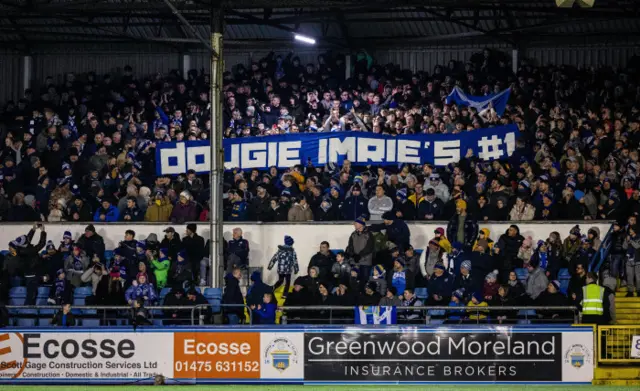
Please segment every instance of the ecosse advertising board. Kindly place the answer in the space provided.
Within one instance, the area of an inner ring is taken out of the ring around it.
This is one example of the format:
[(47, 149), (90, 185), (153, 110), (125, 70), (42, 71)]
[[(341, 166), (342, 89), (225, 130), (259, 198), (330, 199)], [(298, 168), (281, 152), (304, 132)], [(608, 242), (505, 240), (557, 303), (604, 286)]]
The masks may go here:
[(591, 328), (499, 327), (454, 328), (440, 327), (342, 327), (258, 328), (146, 329), (135, 331), (131, 329), (46, 329), (3, 330), (0, 334), (0, 384), (76, 384), (103, 383), (119, 384), (152, 382), (155, 376), (163, 375), (169, 383), (285, 383), (312, 384), (433, 383), (589, 383), (593, 376), (593, 333)]

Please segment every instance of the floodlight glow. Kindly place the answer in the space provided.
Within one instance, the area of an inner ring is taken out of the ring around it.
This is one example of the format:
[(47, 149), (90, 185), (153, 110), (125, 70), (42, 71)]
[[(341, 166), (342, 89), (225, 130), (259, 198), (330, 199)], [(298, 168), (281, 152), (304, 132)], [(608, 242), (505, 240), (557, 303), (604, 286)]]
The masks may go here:
[(306, 36), (295, 34), (294, 37), (294, 39), (311, 45), (315, 45), (316, 43), (315, 39)]

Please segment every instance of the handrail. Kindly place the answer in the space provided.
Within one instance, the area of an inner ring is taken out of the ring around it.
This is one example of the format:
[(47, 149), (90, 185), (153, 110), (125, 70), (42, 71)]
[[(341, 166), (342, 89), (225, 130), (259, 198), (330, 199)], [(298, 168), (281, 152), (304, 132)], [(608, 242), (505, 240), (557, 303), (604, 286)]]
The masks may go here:
[[(613, 223), (609, 229), (607, 233), (603, 239), (599, 248), (593, 256), (589, 265), (589, 271), (598, 272), (604, 261), (607, 257), (611, 248), (612, 242)], [(598, 258), (598, 255), (600, 259), (598, 263), (594, 269), (594, 264)]]
[[(571, 311), (573, 314), (573, 323), (578, 324), (581, 320), (581, 314), (576, 306), (502, 306), (471, 307), (431, 306), (396, 306), (397, 311), (402, 311), (406, 310), (424, 312), (433, 310), (436, 311), (443, 311), (444, 313), (435, 316), (446, 316), (447, 313), (455, 315), (471, 313), (477, 315), (493, 311), (497, 311), (501, 312), (508, 311), (531, 310), (547, 311), (552, 310), (563, 312), (567, 312)], [(329, 310), (329, 322), (331, 323), (333, 319), (333, 311), (342, 311), (346, 312), (355, 310), (353, 306), (282, 306), (277, 309), (283, 313), (281, 320), (282, 325), (287, 322), (286, 311), (320, 311)], [(425, 317), (425, 323), (429, 323), (431, 315), (427, 314)], [(525, 313), (525, 318), (528, 319), (528, 314)], [(480, 321), (479, 316), (476, 320)]]
[[(327, 221), (279, 222), (245, 221), (223, 221), (224, 224), (233, 225), (301, 225), (343, 225), (353, 223), (349, 220), (338, 220), (336, 221)], [(500, 224), (507, 225), (515, 223), (536, 225), (551, 224), (585, 224), (585, 220), (563, 220), (541, 221), (532, 220), (530, 221), (511, 221), (513, 220), (499, 221), (488, 220), (478, 222), (484, 225), (487, 224)], [(90, 223), (96, 227), (101, 226), (107, 227), (112, 226), (131, 226), (131, 223), (117, 222), (97, 222), (90, 221), (86, 222), (43, 222), (44, 226), (75, 225), (85, 227)], [(190, 223), (196, 224), (209, 225), (209, 222), (197, 221), (186, 222), (182, 224), (168, 222), (150, 222), (140, 221), (133, 224), (143, 226), (183, 226)], [(432, 224), (447, 225), (450, 220), (405, 220), (406, 223), (410, 225)], [(21, 225), (28, 226), (33, 224), (29, 222), (14, 222), (2, 221), (3, 226)], [(596, 223), (609, 223), (613, 224), (615, 221), (597, 220)]]
[[(202, 310), (209, 307), (213, 307), (213, 304), (197, 304), (199, 305), (187, 306), (145, 306), (144, 309), (148, 310), (153, 320), (153, 310), (163, 311), (165, 310), (186, 311), (190, 311), (191, 319), (191, 324), (195, 326), (195, 313), (196, 309), (200, 311), (199, 315), (201, 315)], [(79, 305), (77, 306), (72, 306), (71, 311), (78, 310), (113, 311), (131, 311), (135, 309), (130, 306), (95, 306)], [(62, 306), (56, 305), (8, 305), (5, 307), (9, 310), (60, 310)], [(219, 304), (220, 308), (231, 307), (242, 307), (248, 309), (250, 322), (252, 325), (252, 315), (249, 307), (245, 304)]]

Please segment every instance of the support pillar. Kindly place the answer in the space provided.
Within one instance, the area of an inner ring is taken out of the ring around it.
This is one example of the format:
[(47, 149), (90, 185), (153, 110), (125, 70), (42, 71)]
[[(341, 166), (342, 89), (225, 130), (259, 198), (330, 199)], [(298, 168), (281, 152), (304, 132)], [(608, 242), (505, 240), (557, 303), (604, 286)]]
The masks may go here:
[(188, 73), (192, 68), (191, 63), (191, 55), (187, 54), (183, 54), (182, 57), (182, 74), (186, 81)]
[(519, 64), (518, 63), (519, 53), (519, 49), (515, 48), (513, 49), (512, 50), (512, 70), (514, 74), (517, 74)]
[(211, 188), (210, 223), (210, 232), (211, 286), (216, 287), (221, 286), (220, 274), (224, 267), (223, 248), (223, 186), (224, 160), (222, 114), (222, 91), (224, 67), (223, 60), (223, 48), (224, 16), (221, 8), (214, 6), (211, 11), (211, 65), (210, 86), (211, 120), (212, 135), (210, 139), (211, 147), (211, 160), (210, 183)]
[(351, 62), (352, 60), (351, 53), (347, 53), (349, 54), (345, 55), (345, 80), (348, 80), (351, 76)]
[(31, 83), (33, 76), (33, 60), (32, 56), (23, 56), (22, 61), (23, 70), (22, 71), (23, 78), (22, 83), (22, 89), (20, 98), (22, 98), (25, 90), (31, 88)]

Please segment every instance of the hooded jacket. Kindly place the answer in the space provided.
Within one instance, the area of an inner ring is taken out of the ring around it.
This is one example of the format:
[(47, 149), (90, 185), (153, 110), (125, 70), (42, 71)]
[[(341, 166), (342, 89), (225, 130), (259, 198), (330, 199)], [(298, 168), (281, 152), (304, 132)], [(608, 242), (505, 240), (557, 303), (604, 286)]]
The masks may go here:
[(252, 273), (250, 278), (253, 283), (247, 288), (246, 305), (257, 305), (263, 303), (263, 297), (265, 293), (273, 293), (273, 288), (263, 282), (260, 272), (256, 271)]
[(474, 241), (473, 248), (474, 248), (478, 245), (480, 245), (484, 247), (489, 252), (493, 249), (494, 243), (494, 242), (490, 237), (490, 230), (487, 228), (483, 228), (479, 231), (484, 234), (485, 238), (480, 240), (479, 236), (475, 242)]
[(163, 197), (159, 206), (154, 202), (156, 201), (150, 202), (144, 217), (144, 220), (150, 222), (168, 222), (173, 211), (173, 207), (168, 201), (166, 197)]
[(526, 292), (529, 297), (534, 300), (538, 298), (547, 288), (548, 284), (548, 279), (546, 275), (544, 270), (538, 267), (531, 272), (528, 276), (526, 282)]
[(151, 260), (151, 270), (153, 271), (158, 289), (164, 288), (167, 284), (168, 277), (169, 271), (171, 264), (170, 259), (166, 258), (156, 260), (156, 259)]
[(372, 265), (375, 242), (372, 233), (365, 227), (362, 232), (354, 231), (349, 238), (349, 241), (345, 253), (359, 265), (370, 266)]
[(293, 247), (285, 245), (279, 245), (277, 251), (274, 255), (269, 263), (268, 268), (270, 271), (277, 263), (277, 270), (278, 274), (283, 274), (287, 275), (293, 272), (296, 274), (299, 272), (299, 266), (296, 253)]
[(498, 256), (501, 262), (500, 270), (511, 270), (515, 267), (522, 267), (522, 262), (518, 260), (517, 256), (520, 248), (525, 238), (520, 233), (519, 229), (516, 225), (517, 230), (516, 234), (512, 237), (508, 235), (508, 230), (501, 236), (496, 245), (494, 245), (494, 252), (497, 246), (500, 250)]
[(307, 204), (306, 208), (299, 203), (295, 203), (288, 211), (288, 221), (293, 222), (302, 222), (313, 221), (313, 214), (310, 206)]
[(64, 268), (66, 275), (67, 280), (74, 286), (77, 287), (82, 286), (83, 282), (82, 280), (82, 276), (89, 266), (89, 260), (85, 253), (81, 252), (77, 257), (72, 254), (68, 256), (65, 261)]
[(196, 221), (198, 216), (197, 213), (196, 204), (193, 202), (188, 202), (186, 205), (179, 202), (173, 207), (170, 217), (170, 222), (181, 224), (192, 221)]

